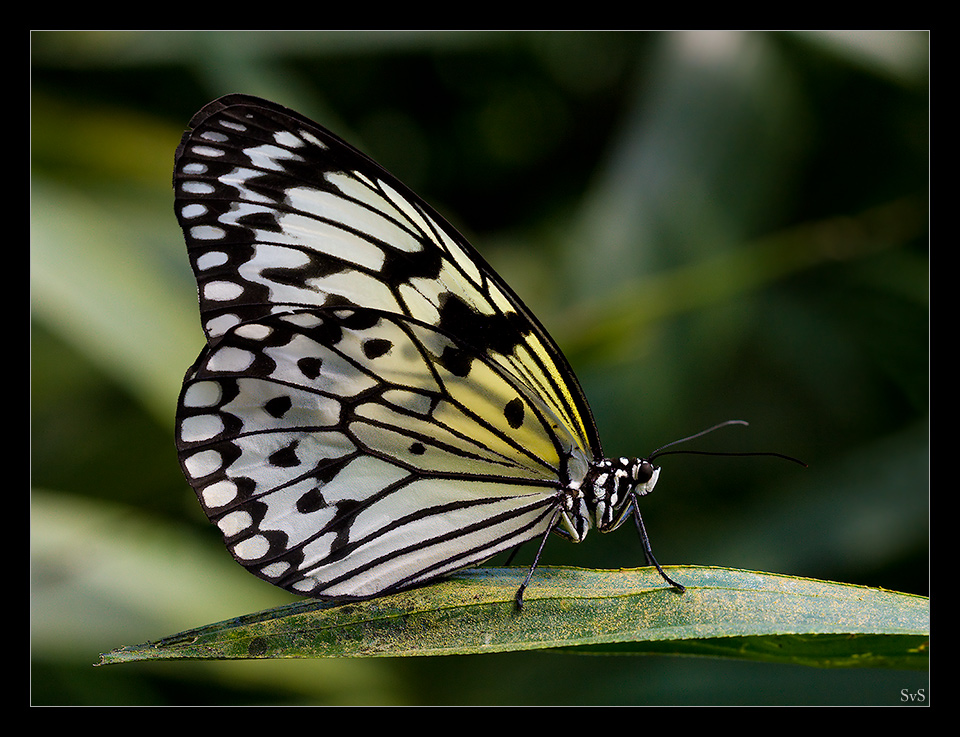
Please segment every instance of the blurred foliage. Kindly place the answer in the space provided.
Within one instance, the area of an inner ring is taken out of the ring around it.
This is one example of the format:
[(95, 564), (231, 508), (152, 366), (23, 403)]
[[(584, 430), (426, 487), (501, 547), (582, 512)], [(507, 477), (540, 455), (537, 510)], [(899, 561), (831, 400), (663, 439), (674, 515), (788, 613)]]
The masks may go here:
[[(171, 435), (179, 382), (202, 345), (193, 283), (172, 209), (172, 157), (181, 133), (201, 105), (229, 91), (262, 95), (307, 114), (365, 150), (447, 215), (507, 279), (564, 347), (591, 401), (608, 454), (639, 454), (724, 419), (748, 419), (751, 427), (719, 432), (696, 445), (711, 450), (777, 450), (809, 461), (809, 470), (769, 459), (668, 457), (656, 493), (644, 501), (645, 521), (661, 563), (729, 566), (856, 583), (920, 594), (928, 593), (929, 259), (927, 221), (929, 141), (928, 36), (921, 32), (810, 33), (710, 32), (591, 33), (37, 32), (32, 34), (31, 163), (32, 702), (39, 704), (518, 704), (899, 703), (902, 689), (927, 688), (925, 674), (809, 671), (763, 664), (533, 653), (396, 660), (159, 664), (92, 669), (99, 652), (292, 600), (233, 564), (179, 472)], [(551, 540), (544, 563), (613, 568), (641, 564), (639, 544), (626, 530), (575, 546)]]

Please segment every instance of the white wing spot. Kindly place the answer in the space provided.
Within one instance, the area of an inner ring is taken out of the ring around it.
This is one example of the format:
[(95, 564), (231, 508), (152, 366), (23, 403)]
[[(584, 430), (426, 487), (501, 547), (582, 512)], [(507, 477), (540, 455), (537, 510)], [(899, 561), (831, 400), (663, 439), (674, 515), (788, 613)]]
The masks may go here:
[(217, 337), (223, 335), (240, 322), (239, 316), (232, 314), (224, 314), (213, 318), (205, 323), (205, 328), (211, 337)]
[(223, 347), (211, 356), (207, 364), (208, 370), (213, 372), (232, 373), (245, 371), (253, 364), (255, 357), (253, 353), (249, 351), (232, 347)]
[(290, 147), (300, 147), (304, 145), (303, 140), (288, 131), (279, 131), (274, 135), (274, 139), (279, 145)]
[(242, 325), (236, 329), (235, 334), (241, 337), (253, 340), (261, 341), (267, 338), (273, 333), (273, 329), (265, 325), (253, 323), (253, 324)]
[(185, 206), (181, 209), (181, 216), (185, 218), (190, 219), (202, 216), (208, 211), (207, 207), (201, 204), (193, 203)]
[(299, 132), (304, 140), (325, 150), (329, 148), (325, 143), (315, 136), (308, 131), (303, 131)]
[(301, 157), (286, 149), (276, 146), (268, 144), (247, 149), (244, 152), (253, 166), (262, 169), (272, 171), (283, 171), (283, 167), (278, 162), (285, 159), (290, 160), (302, 160)]
[(183, 191), (190, 194), (201, 195), (213, 194), (217, 190), (211, 185), (206, 183), (195, 181), (186, 181), (182, 183), (181, 187)]
[(222, 240), (226, 234), (225, 230), (219, 227), (206, 225), (201, 225), (190, 228), (190, 233), (193, 238), (197, 240)]
[(228, 255), (221, 251), (208, 251), (197, 258), (196, 263), (196, 267), (200, 270), (205, 270), (226, 264), (228, 260)]
[(266, 538), (261, 535), (256, 535), (235, 545), (233, 549), (237, 557), (247, 560), (252, 560), (263, 557), (269, 551), (269, 544)]
[(243, 293), (243, 287), (235, 283), (224, 281), (217, 281), (213, 282), (208, 282), (203, 289), (203, 298), (213, 301), (232, 301), (238, 299)]
[(191, 150), (195, 155), (214, 158), (222, 157), (225, 153), (222, 149), (206, 146), (197, 145), (192, 147)]
[(181, 422), (180, 435), (182, 441), (191, 443), (205, 441), (217, 436), (225, 429), (222, 419), (216, 415), (199, 415), (194, 417), (186, 418)]
[(223, 459), (219, 452), (211, 450), (204, 450), (187, 457), (184, 461), (184, 465), (188, 474), (194, 479), (202, 478), (219, 470), (222, 466)]
[(220, 401), (222, 397), (222, 391), (219, 383), (211, 381), (202, 381), (190, 385), (183, 394), (182, 403), (185, 407), (195, 408), (216, 406)]
[(283, 562), (276, 562), (260, 569), (261, 573), (268, 578), (278, 578), (284, 574), (291, 567), (289, 563)]
[(237, 498), (238, 490), (235, 483), (231, 481), (223, 480), (209, 485), (203, 489), (201, 493), (204, 504), (209, 508), (216, 508), (224, 506)]
[(323, 323), (323, 319), (315, 314), (307, 313), (300, 313), (283, 316), (284, 322), (307, 329), (315, 327)]
[(232, 536), (247, 529), (253, 524), (253, 520), (249, 513), (242, 511), (236, 511), (227, 514), (218, 521), (218, 526), (225, 536)]

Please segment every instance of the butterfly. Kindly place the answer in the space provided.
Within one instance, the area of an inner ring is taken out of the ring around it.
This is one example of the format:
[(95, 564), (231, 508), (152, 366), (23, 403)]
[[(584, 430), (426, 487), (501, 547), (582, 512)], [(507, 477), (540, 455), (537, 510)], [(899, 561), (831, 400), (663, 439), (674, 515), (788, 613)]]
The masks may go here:
[(531, 541), (540, 541), (536, 558), (515, 596), (519, 606), (550, 532), (580, 543), (593, 526), (606, 533), (633, 519), (647, 560), (673, 588), (684, 591), (653, 558), (637, 500), (654, 489), (660, 470), (651, 457), (605, 459), (591, 410), (567, 359), (538, 320), (480, 254), (434, 209), (366, 155), (308, 118), (274, 103), (246, 95), (228, 95), (209, 104), (194, 116), (177, 150), (174, 171), (175, 206), (197, 283), (205, 346), (185, 377), (176, 414), (176, 443), (183, 472), (234, 558), (257, 576), (296, 594), (336, 600), (364, 599), (418, 586)]

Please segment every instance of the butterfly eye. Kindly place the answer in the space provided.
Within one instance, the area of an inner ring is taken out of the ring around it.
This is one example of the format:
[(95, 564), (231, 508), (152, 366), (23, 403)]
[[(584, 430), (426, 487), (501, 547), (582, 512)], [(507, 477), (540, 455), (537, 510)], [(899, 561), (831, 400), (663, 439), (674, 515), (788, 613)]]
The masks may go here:
[(654, 489), (660, 474), (660, 468), (654, 465), (649, 461), (645, 460), (641, 460), (637, 467), (637, 483), (635, 488), (635, 492), (639, 497), (648, 494)]
[(636, 480), (638, 484), (646, 484), (652, 477), (657, 469), (648, 461), (644, 460), (638, 464), (636, 474)]

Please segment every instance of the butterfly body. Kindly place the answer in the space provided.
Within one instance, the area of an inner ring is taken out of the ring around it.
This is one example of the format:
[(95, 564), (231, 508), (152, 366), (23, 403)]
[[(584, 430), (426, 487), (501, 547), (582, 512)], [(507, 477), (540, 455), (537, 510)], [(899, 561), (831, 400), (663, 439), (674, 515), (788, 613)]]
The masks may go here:
[(177, 151), (174, 179), (177, 212), (197, 280), (206, 345), (185, 378), (177, 415), (177, 446), (184, 473), (236, 559), (257, 575), (295, 593), (335, 599), (367, 598), (418, 585), (531, 541), (553, 532), (579, 543), (592, 526), (608, 532), (632, 517), (637, 521), (648, 562), (652, 562), (635, 499), (653, 489), (660, 471), (646, 459), (605, 459), (585, 394), (559, 348), (532, 313), (472, 247), (428, 205), (369, 158), (307, 118), (260, 99), (234, 94), (210, 104), (195, 116)]

